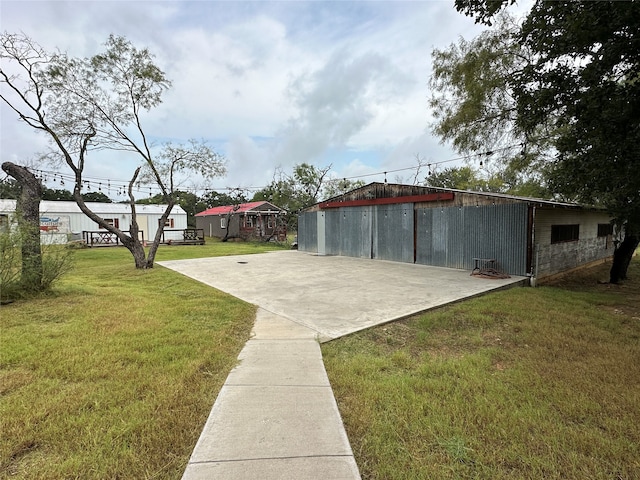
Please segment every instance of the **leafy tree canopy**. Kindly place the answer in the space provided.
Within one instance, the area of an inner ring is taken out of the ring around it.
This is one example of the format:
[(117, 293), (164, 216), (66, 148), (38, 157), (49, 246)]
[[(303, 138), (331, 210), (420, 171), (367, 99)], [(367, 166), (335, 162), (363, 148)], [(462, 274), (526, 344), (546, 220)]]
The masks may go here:
[[(204, 143), (191, 140), (180, 145), (168, 144), (152, 149), (143, 125), (144, 112), (161, 105), (163, 94), (172, 84), (156, 64), (149, 49), (136, 47), (124, 37), (109, 35), (103, 52), (88, 58), (71, 57), (63, 53), (47, 51), (26, 35), (6, 32), (0, 35), (0, 98), (26, 126), (48, 135), (52, 148), (47, 158), (62, 163), (74, 174), (73, 196), (80, 209), (91, 219), (115, 235), (132, 253), (137, 268), (152, 268), (165, 223), (178, 198), (178, 191), (182, 181), (191, 177), (203, 183), (225, 173), (224, 159)], [(125, 232), (110, 224), (90, 209), (81, 193), (86, 162), (93, 158), (92, 151), (114, 150), (131, 155), (141, 163), (133, 172), (129, 181), (128, 194), (132, 220), (129, 231)], [(159, 222), (160, 227), (147, 252), (139, 238), (133, 187), (139, 181), (159, 189), (167, 206)]]
[[(626, 276), (626, 267), (640, 239), (640, 81), (640, 1), (566, 1), (547, 2), (537, 0), (523, 22), (507, 38), (507, 42), (513, 49), (501, 49), (508, 60), (508, 75), (504, 76), (505, 92), (511, 92), (515, 109), (513, 132), (529, 139), (542, 139), (548, 136), (552, 155), (546, 159), (545, 175), (552, 190), (573, 199), (606, 207), (624, 229), (625, 237), (614, 258), (611, 280), (615, 281)], [(456, 9), (489, 25), (512, 0), (456, 0)], [(467, 75), (462, 95), (471, 95), (477, 90), (489, 92), (481, 74), (474, 77)], [(471, 117), (471, 121), (484, 122), (483, 111)], [(452, 64), (457, 67), (466, 62), (453, 59)], [(511, 63), (512, 58), (523, 58), (523, 62)], [(467, 120), (460, 131), (470, 128)]]

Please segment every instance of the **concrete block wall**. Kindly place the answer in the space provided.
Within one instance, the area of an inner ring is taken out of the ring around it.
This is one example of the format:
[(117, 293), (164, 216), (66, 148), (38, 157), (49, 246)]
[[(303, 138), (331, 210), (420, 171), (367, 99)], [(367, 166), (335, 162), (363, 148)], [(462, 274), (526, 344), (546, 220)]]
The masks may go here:
[(613, 253), (613, 246), (610, 240), (608, 242), (606, 237), (588, 238), (573, 242), (568, 242), (551, 245), (537, 245), (537, 251), (534, 260), (534, 269), (537, 263), (536, 276), (540, 278), (578, 267), (592, 262), (610, 257)]

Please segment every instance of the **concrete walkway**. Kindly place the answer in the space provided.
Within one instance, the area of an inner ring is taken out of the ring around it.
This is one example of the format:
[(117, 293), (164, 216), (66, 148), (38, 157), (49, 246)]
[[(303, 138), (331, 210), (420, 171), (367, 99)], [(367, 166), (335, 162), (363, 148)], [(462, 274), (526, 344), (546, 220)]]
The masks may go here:
[(183, 476), (184, 480), (209, 479), (292, 479), (360, 479), (359, 474), (324, 367), (316, 332), (259, 308), (252, 337), (239, 355), (240, 363), (229, 375), (217, 399)]
[(339, 479), (352, 480), (360, 477), (324, 367), (318, 341), (325, 341), (382, 323), (415, 314), (442, 305), (523, 282), (523, 277), (499, 280), (471, 277), (467, 271), (346, 257), (315, 256), (297, 251), (278, 251), (265, 254), (160, 262), (160, 264), (259, 306), (252, 337), (241, 352), (239, 365), (232, 370), (220, 392), (183, 476), (183, 480), (209, 479), (248, 480), (290, 479), (295, 480)]

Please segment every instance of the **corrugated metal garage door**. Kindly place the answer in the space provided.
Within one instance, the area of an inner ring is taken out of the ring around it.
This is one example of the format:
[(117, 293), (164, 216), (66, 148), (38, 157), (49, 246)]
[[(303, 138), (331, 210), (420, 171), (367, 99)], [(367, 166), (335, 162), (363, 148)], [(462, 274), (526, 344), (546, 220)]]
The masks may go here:
[(302, 251), (311, 252), (317, 252), (318, 247), (317, 242), (317, 212), (309, 212), (298, 215), (298, 249)]
[(480, 207), (466, 207), (465, 222), (464, 250), (467, 256), (465, 260), (465, 268), (469, 269), (473, 268), (472, 257), (496, 259), (499, 269), (514, 275), (526, 275), (528, 205), (523, 203)]
[(387, 260), (413, 263), (414, 259), (414, 251), (413, 247), (414, 243), (413, 235), (414, 227), (414, 215), (413, 204), (399, 204), (395, 205), (385, 205), (377, 206), (375, 210), (375, 226), (373, 230), (375, 234), (373, 238), (372, 251), (372, 258)]
[(420, 209), (416, 211), (416, 263), (454, 268), (465, 268), (464, 261), (463, 240), (464, 218), (463, 211), (458, 208), (445, 208), (443, 209)]
[(307, 251), (316, 251), (321, 239), (317, 238), (318, 232), (317, 221), (315, 225), (316, 231), (307, 233), (309, 216), (324, 215), (325, 226), (324, 231), (324, 253), (328, 255), (340, 255), (367, 258), (371, 258), (371, 244), (372, 234), (371, 207), (348, 207), (303, 214), (299, 218), (304, 218), (302, 231), (299, 224), (299, 235), (315, 235), (317, 239), (313, 247), (305, 241), (300, 243), (300, 249)]
[(515, 275), (526, 275), (527, 219), (527, 204), (506, 204), (491, 206), (432, 209), (421, 209), (416, 211), (416, 263), (454, 268), (471, 269), (475, 266), (472, 258), (490, 258), (496, 260), (500, 269)]

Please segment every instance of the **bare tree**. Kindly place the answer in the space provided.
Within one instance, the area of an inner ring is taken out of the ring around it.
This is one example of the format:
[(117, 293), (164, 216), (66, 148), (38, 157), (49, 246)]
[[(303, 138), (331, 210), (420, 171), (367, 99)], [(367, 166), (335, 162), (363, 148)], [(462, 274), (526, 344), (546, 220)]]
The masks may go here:
[[(49, 137), (55, 154), (74, 173), (74, 198), (80, 209), (101, 227), (114, 234), (132, 254), (137, 268), (152, 268), (164, 226), (176, 202), (178, 179), (189, 172), (196, 171), (204, 180), (219, 176), (225, 172), (224, 159), (205, 144), (193, 141), (183, 146), (165, 145), (159, 154), (154, 153), (143, 125), (143, 113), (159, 105), (163, 94), (171, 85), (164, 72), (154, 64), (152, 54), (146, 49), (138, 49), (123, 37), (110, 36), (107, 40), (105, 52), (89, 58), (74, 58), (58, 52), (48, 52), (30, 38), (22, 34), (3, 33), (0, 37), (0, 88), (0, 99), (11, 108), (24, 123)], [(87, 206), (81, 194), (85, 165), (92, 151), (105, 150), (127, 152), (136, 156), (140, 163), (131, 176), (128, 187), (128, 201), (133, 216), (128, 233), (108, 223)], [(160, 190), (167, 207), (159, 222), (159, 228), (147, 254), (139, 237), (140, 228), (137, 222), (134, 186), (138, 181), (154, 183)]]

